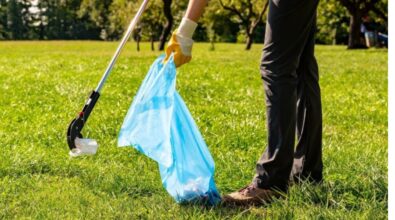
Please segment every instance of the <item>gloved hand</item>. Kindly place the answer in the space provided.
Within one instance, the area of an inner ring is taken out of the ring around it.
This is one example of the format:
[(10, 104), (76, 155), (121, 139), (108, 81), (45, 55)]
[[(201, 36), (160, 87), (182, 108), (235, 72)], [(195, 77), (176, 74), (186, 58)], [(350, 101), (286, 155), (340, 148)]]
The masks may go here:
[(166, 55), (165, 62), (167, 61), (172, 53), (174, 53), (174, 61), (177, 68), (184, 64), (190, 62), (192, 57), (191, 53), (193, 44), (192, 36), (197, 26), (197, 23), (184, 17), (178, 29), (173, 33), (169, 42), (166, 49)]
[(193, 40), (191, 39), (186, 38), (177, 34), (177, 30), (172, 35), (170, 40), (168, 43), (166, 50), (166, 54), (165, 63), (169, 58), (172, 52), (173, 54), (174, 52), (174, 60), (176, 67), (179, 67), (184, 64), (190, 62), (191, 58), (191, 53), (193, 42)]

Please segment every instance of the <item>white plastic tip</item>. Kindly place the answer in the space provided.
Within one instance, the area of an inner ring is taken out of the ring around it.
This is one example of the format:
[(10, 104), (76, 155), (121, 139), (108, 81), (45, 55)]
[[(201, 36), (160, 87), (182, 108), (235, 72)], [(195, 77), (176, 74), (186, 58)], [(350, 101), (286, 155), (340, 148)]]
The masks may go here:
[(75, 148), (69, 152), (69, 154), (71, 157), (75, 157), (85, 155), (92, 155), (96, 154), (98, 148), (98, 144), (96, 140), (92, 139), (84, 139), (76, 138), (75, 141), (76, 148)]

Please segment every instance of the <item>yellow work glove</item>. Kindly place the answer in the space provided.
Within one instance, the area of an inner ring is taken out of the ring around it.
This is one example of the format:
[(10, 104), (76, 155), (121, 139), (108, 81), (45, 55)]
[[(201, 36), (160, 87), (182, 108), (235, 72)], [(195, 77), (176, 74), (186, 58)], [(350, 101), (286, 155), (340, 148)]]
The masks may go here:
[(192, 36), (197, 26), (197, 23), (187, 18), (183, 18), (179, 27), (176, 31), (174, 31), (168, 44), (166, 50), (166, 54), (165, 63), (173, 52), (174, 56), (174, 62), (177, 68), (184, 64), (190, 62), (192, 55), (191, 55), (193, 43)]
[(190, 62), (191, 58), (191, 52), (193, 41), (190, 39), (180, 39), (180, 38), (175, 31), (172, 35), (170, 40), (168, 43), (166, 50), (166, 55), (165, 62), (167, 61), (172, 53), (174, 54), (174, 62), (177, 68), (184, 64)]

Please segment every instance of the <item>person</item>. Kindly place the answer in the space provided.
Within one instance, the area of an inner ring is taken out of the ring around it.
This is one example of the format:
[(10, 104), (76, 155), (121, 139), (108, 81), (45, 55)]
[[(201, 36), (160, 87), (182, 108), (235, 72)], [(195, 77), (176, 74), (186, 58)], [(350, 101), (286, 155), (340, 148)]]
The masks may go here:
[(372, 47), (377, 45), (377, 37), (376, 26), (371, 20), (369, 16), (366, 16), (362, 17), (362, 20), (360, 28), (361, 36), (361, 47), (363, 48), (367, 48)]
[[(241, 205), (266, 203), (286, 195), (290, 183), (297, 183), (303, 180), (319, 183), (323, 180), (322, 143), (322, 120), (321, 99), (319, 82), (318, 67), (314, 53), (316, 22), (316, 11), (319, 0), (269, 0), (269, 10), (267, 18), (263, 52), (260, 68), (266, 97), (268, 140), (266, 149), (256, 164), (256, 174), (249, 185), (233, 193), (223, 196), (223, 201)], [(172, 35), (166, 50), (166, 61), (173, 52), (175, 65), (179, 67), (191, 60), (193, 43), (192, 36), (205, 7), (209, 3), (204, 0), (190, 0), (184, 17), (179, 26)], [(297, 136), (297, 143), (295, 148), (295, 136)]]
[(389, 47), (388, 46), (388, 35), (385, 34), (380, 32), (380, 28), (378, 24), (371, 20), (372, 19), (368, 16), (364, 16), (363, 18), (362, 16), (362, 21), (360, 29), (361, 34), (366, 47), (381, 46)]

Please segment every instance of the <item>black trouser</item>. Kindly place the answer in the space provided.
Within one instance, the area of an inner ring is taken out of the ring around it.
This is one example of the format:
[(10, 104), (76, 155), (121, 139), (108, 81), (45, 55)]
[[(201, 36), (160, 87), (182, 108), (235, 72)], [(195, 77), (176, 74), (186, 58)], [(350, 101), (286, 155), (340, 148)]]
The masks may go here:
[[(270, 0), (268, 19), (266, 28), (265, 43), (261, 65), (261, 72), (266, 95), (268, 138), (268, 147), (257, 163), (257, 174), (252, 182), (261, 188), (277, 188), (281, 190), (287, 190), (290, 177), (308, 178), (315, 181), (322, 181), (322, 118), (318, 68), (314, 53), (314, 39), (316, 23), (316, 11), (319, 0)], [(297, 136), (297, 145), (295, 151), (295, 132)]]

